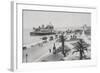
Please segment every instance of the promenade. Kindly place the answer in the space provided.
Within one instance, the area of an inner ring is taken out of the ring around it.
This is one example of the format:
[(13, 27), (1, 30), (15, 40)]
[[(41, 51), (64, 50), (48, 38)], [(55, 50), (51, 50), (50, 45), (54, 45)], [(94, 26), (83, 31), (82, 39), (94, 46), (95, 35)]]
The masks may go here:
[[(32, 46), (26, 49), (28, 50), (23, 51), (23, 62), (44, 62), (53, 61), (57, 61), (72, 60), (78, 60), (79, 56), (79, 53), (75, 53), (73, 56), (72, 52), (75, 50), (73, 49), (74, 47), (73, 43), (76, 43), (77, 41), (78, 40), (70, 41), (66, 41), (64, 42), (65, 46), (64, 49), (67, 50), (69, 49), (70, 50), (67, 54), (66, 52), (66, 57), (63, 57), (65, 56), (61, 53), (63, 52), (59, 52), (55, 54), (53, 54), (53, 47), (55, 42), (56, 49), (57, 48), (61, 47), (62, 43), (61, 42), (57, 42), (57, 39), (53, 39), (55, 40), (45, 42), (44, 44), (43, 41), (41, 41), (37, 44), (33, 45), (33, 44), (30, 45)], [(88, 44), (91, 44), (89, 40), (84, 36), (81, 36), (81, 38), (85, 40)], [(90, 55), (90, 51), (86, 54), (88, 54), (89, 57)], [(28, 55), (26, 58), (26, 53)], [(29, 44), (28, 46), (30, 46)], [(90, 50), (90, 47), (89, 48)]]

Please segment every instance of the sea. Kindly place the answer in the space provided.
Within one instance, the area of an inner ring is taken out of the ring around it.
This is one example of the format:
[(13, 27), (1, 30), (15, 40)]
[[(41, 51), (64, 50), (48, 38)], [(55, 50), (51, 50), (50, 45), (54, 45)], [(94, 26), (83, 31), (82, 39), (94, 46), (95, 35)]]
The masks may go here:
[[(37, 42), (43, 40), (41, 38), (46, 36), (47, 37), (52, 36), (50, 35), (44, 35), (40, 36), (36, 35), (30, 35), (30, 31), (31, 32), (34, 30), (32, 29), (23, 29), (22, 40), (22, 44), (25, 45), (26, 45)], [(54, 30), (59, 31), (65, 31), (67, 29), (61, 28), (57, 28)]]

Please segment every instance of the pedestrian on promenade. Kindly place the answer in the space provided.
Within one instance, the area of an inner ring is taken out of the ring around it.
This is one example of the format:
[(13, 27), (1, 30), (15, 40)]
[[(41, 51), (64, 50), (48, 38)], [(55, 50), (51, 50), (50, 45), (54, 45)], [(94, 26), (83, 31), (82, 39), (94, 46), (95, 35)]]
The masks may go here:
[(49, 49), (50, 54), (51, 53), (51, 49)]
[(54, 42), (53, 50), (53, 54), (56, 54), (56, 49), (55, 44)]

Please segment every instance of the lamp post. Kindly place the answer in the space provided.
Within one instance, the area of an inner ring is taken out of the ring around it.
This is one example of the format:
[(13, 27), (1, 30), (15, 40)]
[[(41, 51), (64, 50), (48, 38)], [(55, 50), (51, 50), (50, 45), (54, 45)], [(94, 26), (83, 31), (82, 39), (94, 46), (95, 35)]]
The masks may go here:
[(27, 49), (27, 47), (23, 47), (23, 57), (24, 55), (26, 59), (26, 63), (27, 63), (27, 59), (28, 55), (26, 52), (26, 54), (24, 53)]
[(27, 57), (28, 59), (28, 54), (24, 55), (26, 56), (26, 64), (28, 61)]
[(25, 52), (27, 49), (28, 48), (24, 46), (22, 49), (23, 49), (23, 58), (25, 56)]

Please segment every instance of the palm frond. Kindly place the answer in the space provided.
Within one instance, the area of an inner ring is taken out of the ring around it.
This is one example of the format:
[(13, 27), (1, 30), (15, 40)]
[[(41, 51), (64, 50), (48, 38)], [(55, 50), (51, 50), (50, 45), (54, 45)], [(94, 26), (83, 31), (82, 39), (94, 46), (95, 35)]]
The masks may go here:
[(80, 51), (78, 51), (77, 49), (77, 51), (73, 51), (72, 54), (73, 54)]
[(87, 52), (89, 50), (86, 48), (83, 49)]
[(72, 49), (79, 50), (81, 48), (78, 46), (76, 46)]

